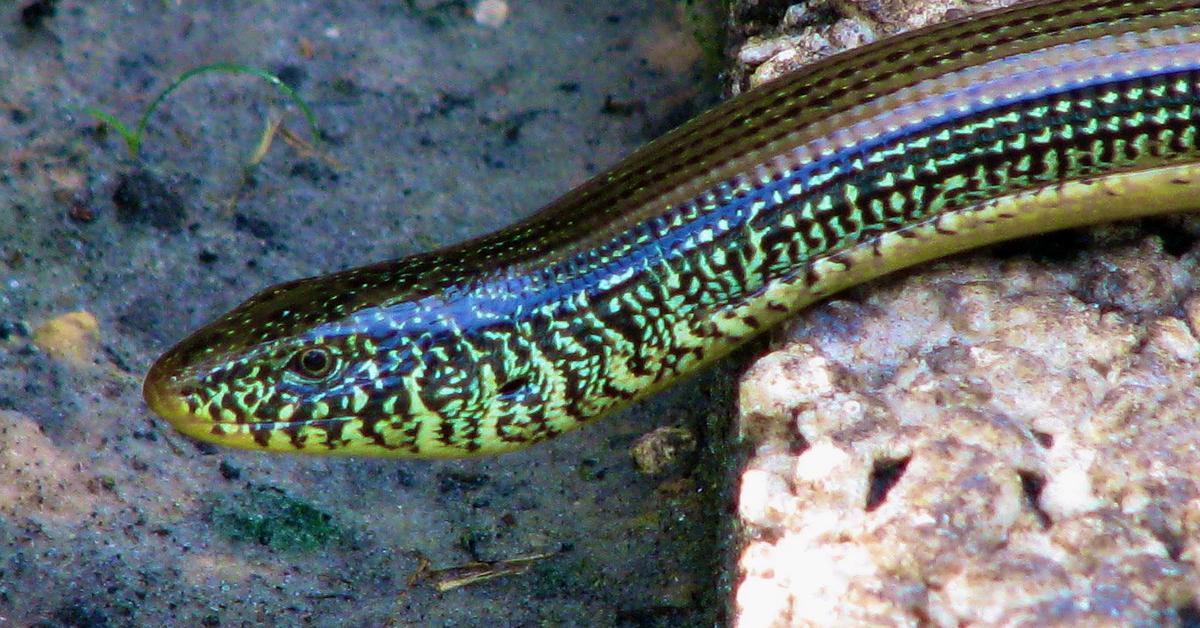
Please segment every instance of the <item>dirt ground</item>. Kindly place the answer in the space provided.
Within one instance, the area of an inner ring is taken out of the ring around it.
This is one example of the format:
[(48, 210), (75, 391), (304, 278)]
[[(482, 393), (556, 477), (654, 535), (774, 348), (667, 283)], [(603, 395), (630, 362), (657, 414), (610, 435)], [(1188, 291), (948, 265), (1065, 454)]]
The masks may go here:
[[(458, 1), (358, 2), (25, 1), (0, 3), (0, 625), (87, 625), (692, 625), (714, 621), (720, 604), (717, 500), (695, 462), (665, 476), (639, 474), (629, 459), (632, 443), (655, 426), (698, 423), (729, 410), (729, 369), (711, 373), (611, 419), (535, 449), (498, 458), (443, 462), (302, 458), (196, 446), (155, 420), (141, 401), (139, 381), (154, 357), (189, 331), (271, 283), (421, 251), (495, 229), (540, 206), (694, 112), (705, 100), (702, 50), (675, 2), (553, 1), (510, 3)], [(303, 118), (287, 100), (252, 76), (206, 75), (185, 84), (149, 121), (140, 156), (131, 157), (120, 136), (86, 111), (94, 106), (132, 125), (149, 101), (183, 71), (211, 62), (237, 62), (275, 72), (312, 106), (324, 140), (314, 148)], [(429, 571), (548, 553), (527, 572), (438, 592)], [(261, 162), (253, 156), (266, 125), (283, 120)]]

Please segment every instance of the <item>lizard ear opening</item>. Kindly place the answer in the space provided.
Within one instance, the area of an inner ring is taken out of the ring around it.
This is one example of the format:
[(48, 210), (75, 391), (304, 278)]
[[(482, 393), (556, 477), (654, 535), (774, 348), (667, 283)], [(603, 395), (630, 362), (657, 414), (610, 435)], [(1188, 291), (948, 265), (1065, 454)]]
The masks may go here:
[(499, 387), (498, 392), (500, 397), (511, 399), (515, 397), (529, 385), (530, 381), (528, 377), (520, 376), (507, 381)]

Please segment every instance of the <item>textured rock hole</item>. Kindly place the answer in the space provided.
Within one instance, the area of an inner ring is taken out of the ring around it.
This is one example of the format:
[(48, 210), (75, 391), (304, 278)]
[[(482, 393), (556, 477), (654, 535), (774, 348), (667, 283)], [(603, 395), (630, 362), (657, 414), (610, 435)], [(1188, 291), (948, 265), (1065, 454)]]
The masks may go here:
[(1026, 237), (993, 245), (992, 254), (1003, 259), (1022, 257), (1030, 257), (1042, 262), (1069, 262), (1077, 258), (1079, 250), (1086, 247), (1089, 242), (1086, 230), (1073, 229)]
[(754, 22), (760, 22), (764, 24), (778, 24), (785, 15), (790, 2), (766, 2), (762, 3), (745, 3), (747, 6), (739, 6), (735, 18), (735, 23)]
[(789, 445), (789, 453), (794, 456), (798, 456), (802, 454), (810, 447), (810, 443), (802, 434), (796, 421), (790, 421), (791, 430)]
[(1038, 474), (1026, 471), (1018, 471), (1018, 475), (1021, 481), (1023, 493), (1027, 503), (1030, 508), (1034, 513), (1043, 529), (1048, 528), (1052, 522), (1050, 517), (1040, 506), (1040, 496), (1045, 485), (1045, 478)]
[(1033, 435), (1037, 442), (1044, 448), (1049, 449), (1053, 447), (1054, 441), (1054, 437), (1052, 434), (1034, 430)]
[(1194, 601), (1176, 608), (1176, 612), (1179, 620), (1179, 625), (1186, 628), (1200, 628), (1200, 607), (1199, 609)]
[[(1183, 552), (1187, 549), (1183, 539), (1176, 535), (1170, 534), (1160, 535), (1160, 540), (1164, 545), (1171, 560), (1180, 561)], [(1196, 623), (1195, 626), (1200, 627), (1200, 623)]]
[(899, 481), (903, 475), (911, 459), (909, 456), (898, 460), (876, 460), (871, 473), (869, 491), (865, 509), (869, 512), (878, 508), (884, 501), (891, 490)]
[(1148, 512), (1144, 513), (1146, 523), (1152, 535), (1163, 544), (1169, 558), (1174, 561), (1180, 561), (1182, 555), (1187, 548), (1186, 541), (1182, 535), (1175, 533), (1167, 523), (1170, 515), (1154, 507)]
[(1148, 229), (1162, 240), (1163, 251), (1167, 254), (1177, 258), (1184, 256), (1197, 246), (1197, 235), (1186, 228), (1180, 228), (1180, 224), (1174, 219), (1169, 220), (1148, 220)]

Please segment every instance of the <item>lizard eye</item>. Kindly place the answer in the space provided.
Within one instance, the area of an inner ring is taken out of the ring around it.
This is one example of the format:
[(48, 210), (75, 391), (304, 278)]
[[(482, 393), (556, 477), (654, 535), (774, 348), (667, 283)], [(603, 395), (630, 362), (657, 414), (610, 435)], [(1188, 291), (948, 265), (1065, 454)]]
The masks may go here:
[(301, 350), (293, 355), (288, 365), (289, 369), (298, 376), (312, 380), (321, 379), (327, 376), (332, 372), (335, 362), (328, 350), (318, 347), (310, 347)]

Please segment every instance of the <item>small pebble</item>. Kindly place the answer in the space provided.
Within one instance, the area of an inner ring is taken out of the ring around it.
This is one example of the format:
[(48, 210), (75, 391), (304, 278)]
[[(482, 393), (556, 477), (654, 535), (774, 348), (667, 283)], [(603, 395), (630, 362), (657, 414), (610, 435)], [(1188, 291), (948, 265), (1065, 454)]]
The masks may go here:
[(80, 170), (72, 168), (63, 167), (50, 169), (47, 174), (51, 183), (55, 200), (62, 202), (67, 202), (78, 197), (83, 192), (86, 183), (84, 175)]
[(641, 473), (652, 475), (659, 475), (671, 471), (682, 470), (697, 448), (697, 439), (691, 431), (680, 427), (660, 427), (641, 437), (632, 447), (631, 452), (635, 465)]
[(483, 0), (473, 7), (472, 14), (473, 18), (477, 24), (494, 28), (502, 26), (506, 21), (509, 14), (509, 5), (503, 0)]
[(68, 217), (72, 220), (81, 223), (88, 223), (93, 222), (96, 218), (96, 212), (90, 205), (82, 202), (73, 202), (68, 211)]
[(77, 311), (61, 315), (44, 323), (34, 331), (34, 344), (55, 359), (79, 366), (91, 364), (99, 346), (100, 335), (98, 321), (91, 313), (84, 311)]
[(182, 199), (157, 176), (147, 170), (135, 170), (121, 176), (112, 198), (117, 210), (117, 219), (127, 223), (137, 222), (146, 223), (158, 228), (168, 230), (179, 230), (185, 221), (186, 213)]
[(223, 478), (229, 481), (234, 481), (241, 478), (241, 468), (227, 461), (222, 460), (219, 465), (219, 471)]
[(28, 327), (25, 323), (16, 321), (6, 321), (0, 320), (0, 341), (9, 339), (18, 336), (28, 336), (30, 332)]
[(27, 29), (32, 30), (44, 26), (45, 21), (56, 15), (56, 8), (57, 0), (36, 0), (28, 4), (21, 10), (20, 15), (21, 22)]

